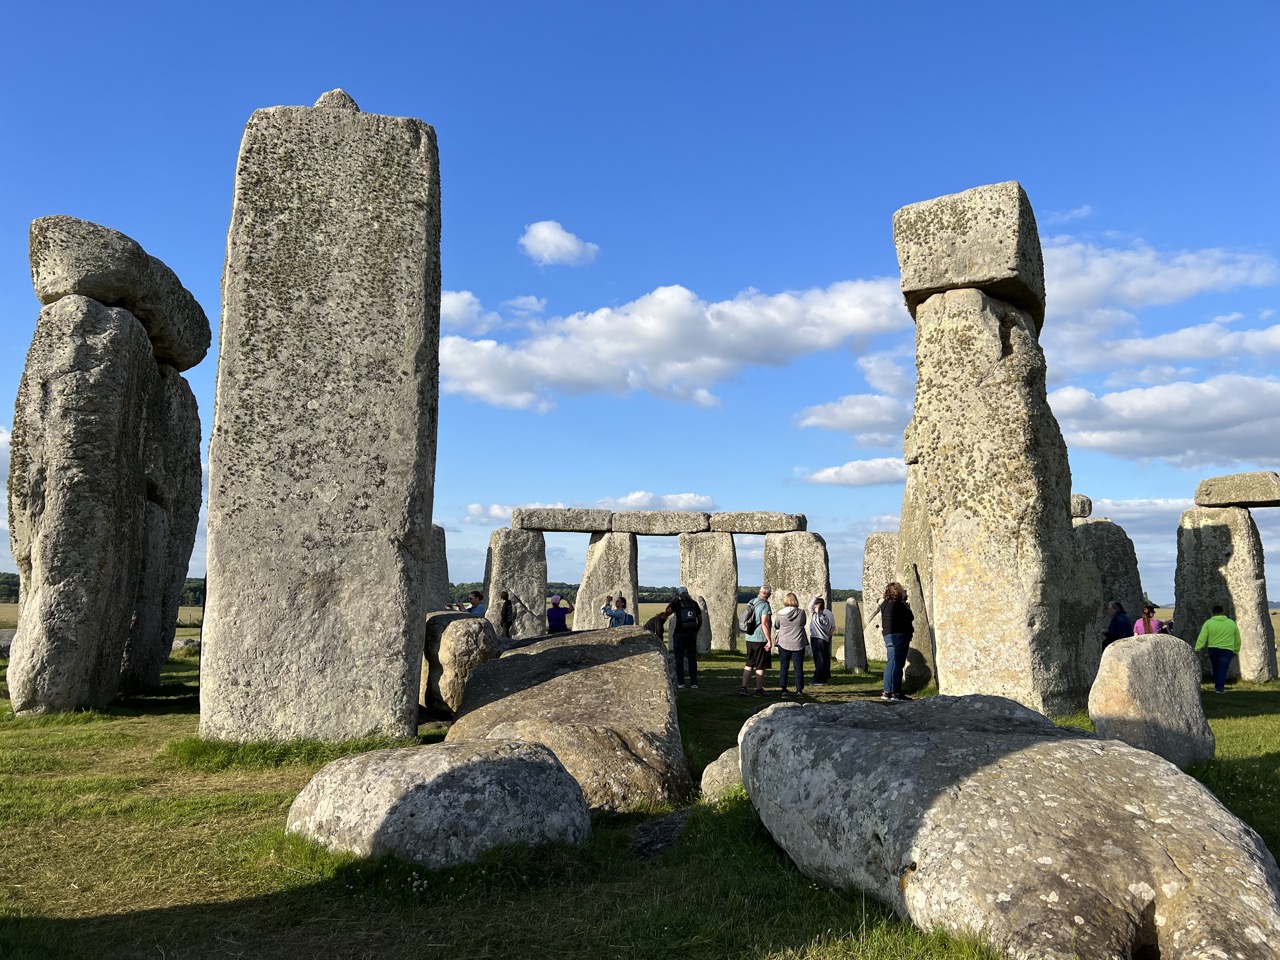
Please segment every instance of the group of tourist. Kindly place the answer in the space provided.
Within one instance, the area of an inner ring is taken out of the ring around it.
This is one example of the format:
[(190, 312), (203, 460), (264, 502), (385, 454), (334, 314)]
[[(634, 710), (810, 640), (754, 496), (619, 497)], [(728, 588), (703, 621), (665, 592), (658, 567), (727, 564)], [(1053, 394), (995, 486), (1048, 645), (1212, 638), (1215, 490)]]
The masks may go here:
[(832, 640), (835, 630), (835, 621), (822, 596), (815, 596), (810, 603), (808, 615), (800, 609), (800, 600), (794, 592), (786, 592), (779, 612), (774, 613), (771, 602), (772, 587), (765, 583), (748, 604), (740, 622), (746, 644), (746, 659), (740, 692), (741, 696), (765, 696), (765, 672), (772, 668), (772, 651), (776, 645), (779, 656), (779, 686), (782, 696), (790, 695), (789, 681), (794, 670), (794, 688), (797, 696), (803, 695), (805, 687), (804, 658), (806, 648), (812, 650), (814, 662), (812, 685), (825, 685), (830, 679)]

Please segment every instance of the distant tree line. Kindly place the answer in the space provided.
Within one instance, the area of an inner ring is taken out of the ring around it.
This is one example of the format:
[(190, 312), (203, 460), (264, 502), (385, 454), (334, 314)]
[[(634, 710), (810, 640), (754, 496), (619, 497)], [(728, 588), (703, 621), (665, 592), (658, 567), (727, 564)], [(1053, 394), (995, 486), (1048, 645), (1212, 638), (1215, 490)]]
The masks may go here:
[(17, 603), (19, 599), (19, 576), (15, 573), (0, 573), (0, 603)]
[(204, 578), (186, 578), (180, 600), (180, 606), (192, 606), (203, 607), (206, 594), (206, 582)]
[[(670, 600), (676, 588), (672, 586), (639, 586), (638, 603), (665, 603)], [(451, 584), (451, 600), (455, 602), (465, 601), (472, 591), (484, 592), (484, 585), (481, 581), (467, 583)], [(548, 595), (558, 594), (574, 602), (581, 584), (561, 582), (548, 582)], [(861, 600), (861, 590), (832, 590), (828, 601), (829, 605), (844, 602), (850, 595)], [(758, 594), (759, 586), (741, 586), (738, 592), (738, 603), (747, 602)], [(811, 598), (801, 598), (806, 605)]]

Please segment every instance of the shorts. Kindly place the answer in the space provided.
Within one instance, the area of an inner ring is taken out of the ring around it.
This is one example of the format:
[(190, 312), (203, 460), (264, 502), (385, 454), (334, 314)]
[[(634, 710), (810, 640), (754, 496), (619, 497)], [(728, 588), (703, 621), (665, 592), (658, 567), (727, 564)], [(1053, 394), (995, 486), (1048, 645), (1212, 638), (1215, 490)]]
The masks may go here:
[(771, 651), (767, 649), (765, 642), (746, 642), (746, 667), (755, 670), (769, 670), (772, 666), (772, 660)]

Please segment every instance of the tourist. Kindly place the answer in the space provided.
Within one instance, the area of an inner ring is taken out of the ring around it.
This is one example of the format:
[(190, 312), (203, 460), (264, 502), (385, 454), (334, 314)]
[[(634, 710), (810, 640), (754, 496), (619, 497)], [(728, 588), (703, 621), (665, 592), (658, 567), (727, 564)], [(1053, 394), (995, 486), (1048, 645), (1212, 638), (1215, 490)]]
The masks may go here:
[(575, 610), (571, 601), (564, 600), (568, 607), (561, 607), (560, 604), (563, 598), (558, 594), (554, 594), (550, 599), (551, 606), (547, 609), (546, 614), (549, 634), (563, 632), (567, 632), (568, 628), (566, 623), (567, 615)]
[(1225, 615), (1222, 605), (1215, 605), (1212, 609), (1212, 616), (1202, 626), (1195, 647), (1196, 653), (1207, 648), (1213, 674), (1215, 693), (1224, 693), (1228, 670), (1233, 659), (1239, 652), (1241, 644), (1241, 637), (1237, 624)]
[(1165, 632), (1165, 623), (1155, 617), (1155, 610), (1153, 606), (1148, 604), (1143, 606), (1141, 618), (1133, 624), (1133, 635), (1147, 635)]
[(654, 634), (660, 641), (664, 640), (665, 625), (669, 615), (663, 610), (644, 623), (643, 629), (647, 630)]
[(771, 654), (773, 638), (772, 623), (772, 610), (769, 600), (772, 590), (770, 585), (766, 584), (760, 587), (757, 598), (752, 599), (749, 604), (753, 609), (756, 622), (755, 630), (745, 636), (746, 658), (740, 695), (747, 696), (750, 692), (748, 688), (753, 675), (755, 679), (754, 696), (765, 696), (763, 685), (765, 671), (771, 668)]
[(805, 629), (807, 616), (799, 608), (799, 601), (794, 592), (787, 592), (784, 597), (784, 606), (774, 617), (774, 638), (779, 653), (780, 671), (780, 693), (785, 696), (789, 693), (788, 686), (789, 667), (794, 666), (796, 694), (802, 696), (804, 692), (804, 654), (807, 638)]
[(1131, 621), (1124, 609), (1122, 604), (1117, 601), (1112, 601), (1107, 604), (1107, 612), (1110, 619), (1104, 632), (1103, 649), (1118, 640), (1133, 636), (1134, 632)]
[(664, 612), (674, 620), (671, 648), (675, 663), (677, 685), (680, 690), (685, 688), (685, 666), (687, 661), (690, 689), (698, 689), (697, 676), (697, 640), (703, 621), (700, 605), (690, 596), (686, 587), (680, 586), (676, 590), (670, 603)]
[(886, 586), (879, 609), (887, 656), (881, 700), (900, 702), (911, 700), (902, 692), (903, 678), (914, 629), (914, 615), (908, 604), (905, 588), (899, 582), (890, 582)]
[(613, 606), (614, 598), (610, 595), (602, 606), (601, 611), (609, 620), (609, 627), (627, 626), (635, 624), (635, 619), (626, 609), (626, 598), (620, 595), (617, 599), (616, 606)]
[(817, 685), (826, 685), (830, 680), (832, 646), (835, 624), (835, 617), (826, 607), (824, 598), (816, 595), (811, 603), (809, 625), (809, 641), (813, 656), (813, 675), (812, 684)]
[(513, 605), (509, 597), (508, 591), (500, 591), (501, 603), (499, 621), (499, 628), (503, 638), (510, 639), (514, 623), (514, 612)]
[(453, 609), (464, 612), (477, 617), (484, 617), (487, 608), (484, 602), (483, 594), (479, 591), (471, 591), (468, 598), (470, 606), (464, 606), (462, 602), (453, 603), (446, 606), (446, 609)]

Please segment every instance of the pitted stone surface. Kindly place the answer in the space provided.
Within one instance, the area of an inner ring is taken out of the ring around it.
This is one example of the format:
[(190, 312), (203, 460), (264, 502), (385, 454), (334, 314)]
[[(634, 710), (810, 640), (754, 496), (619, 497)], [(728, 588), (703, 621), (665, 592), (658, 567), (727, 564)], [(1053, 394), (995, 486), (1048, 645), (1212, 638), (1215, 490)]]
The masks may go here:
[(853, 884), (876, 895), (923, 929), (940, 928), (984, 937), (1013, 957), (1058, 960), (1133, 957), (1138, 946), (1157, 947), (1162, 959), (1280, 957), (1280, 870), (1258, 835), (1224, 808), (1204, 786), (1154, 754), (1064, 728), (1002, 697), (943, 697), (903, 704), (775, 705), (746, 721), (739, 738), (744, 785), (765, 827), (804, 874), (839, 889)]
[(710, 802), (718, 801), (734, 788), (742, 785), (742, 777), (740, 765), (739, 748), (734, 745), (705, 767), (701, 780), (701, 792), (704, 800)]
[[(866, 673), (869, 668), (863, 625), (863, 619), (859, 602), (853, 597), (848, 597), (845, 604), (843, 655), (843, 664), (846, 670), (858, 673)], [(883, 646), (883, 636), (880, 642)]]
[(707, 608), (704, 620), (704, 630), (709, 630), (711, 650), (736, 650), (736, 628), (738, 575), (736, 551), (732, 535), (724, 532), (701, 533), (681, 534), (678, 541), (680, 554), (680, 583), (689, 589), (691, 596), (702, 598)]
[(420, 120), (325, 108), (277, 107), (254, 112), (241, 145), (228, 243), (215, 415), (210, 448), (208, 583), (201, 682), (201, 736), (228, 740), (314, 738), (339, 741), (372, 733), (409, 736), (416, 732), (419, 662), (425, 635), (426, 576), (434, 484), (438, 393), (440, 195), (435, 132)]
[(628, 533), (594, 533), (590, 540), (585, 567), (574, 605), (573, 624), (574, 630), (593, 630), (608, 626), (608, 619), (601, 611), (607, 597), (626, 596), (628, 610), (635, 616), (638, 609), (638, 548), (636, 535)]
[(594, 509), (526, 507), (514, 509), (512, 513), (512, 528), (517, 529), (546, 532), (582, 532), (593, 533), (611, 531), (613, 514), (608, 510)]
[(1280, 474), (1270, 471), (1253, 472), (1221, 476), (1205, 479), (1199, 483), (1195, 492), (1194, 502), (1197, 506), (1220, 507), (1230, 506), (1247, 507), (1267, 507), (1280, 506)]
[(757, 511), (712, 513), (710, 520), (711, 531), (744, 534), (764, 534), (807, 530), (807, 518), (802, 514), (791, 514)]
[(359, 108), (355, 100), (341, 88), (336, 88), (321, 95), (315, 102), (313, 107), (323, 109), (337, 109), (358, 112)]
[(448, 573), (446, 532), (439, 524), (432, 524), (428, 544), (427, 561), (425, 567), (426, 591), (426, 599), (425, 610), (430, 611), (442, 611), (451, 600), (451, 589)]
[(501, 635), (501, 591), (508, 591), (515, 617), (510, 638), (516, 640), (545, 635), (547, 631), (545, 613), (547, 597), (547, 561), (544, 535), (538, 531), (497, 528), (491, 533), (485, 572), (486, 617)]
[(589, 814), (580, 788), (551, 751), (542, 745), (489, 739), (375, 751), (342, 758), (324, 767), (298, 796), (289, 811), (287, 829), (335, 851), (372, 859), (386, 855), (436, 868), (475, 861), (485, 851), (505, 844), (582, 843), (591, 837)]
[(590, 807), (620, 811), (651, 805), (678, 802), (691, 790), (691, 773), (682, 747), (670, 661), (657, 638), (639, 626), (606, 629), (551, 638), (512, 650), (474, 670), (464, 700), (446, 740), (478, 738), (513, 739), (545, 743), (581, 785)]
[(439, 612), (428, 617), (420, 683), (419, 702), (424, 706), (454, 712), (461, 706), (468, 679), (476, 667), (497, 657), (502, 649), (494, 628), (487, 619), (460, 612)]
[(1073, 519), (1082, 519), (1090, 517), (1092, 512), (1092, 500), (1088, 496), (1081, 494), (1072, 494), (1070, 503), (1071, 505), (1071, 515)]
[(867, 537), (864, 550), (862, 582), (863, 600), (861, 609), (864, 619), (864, 642), (867, 656), (871, 659), (883, 662), (888, 658), (878, 615), (878, 606), (886, 585), (896, 579), (896, 567), (898, 548), (898, 533), (886, 531), (875, 531)]
[(801, 610), (808, 616), (809, 608), (815, 596), (820, 596), (830, 604), (830, 582), (828, 553), (824, 539), (818, 534), (805, 531), (774, 533), (765, 535), (763, 566), (764, 580), (774, 588), (771, 603), (775, 613), (781, 610), (785, 594), (789, 591), (795, 593)]
[(612, 532), (662, 536), (674, 536), (683, 534), (709, 531), (710, 514), (698, 512), (680, 511), (624, 511), (612, 513)]
[(1209, 619), (1213, 605), (1222, 604), (1228, 617), (1236, 621), (1241, 635), (1241, 649), (1230, 674), (1254, 682), (1266, 682), (1278, 678), (1274, 632), (1267, 599), (1263, 549), (1259, 533), (1248, 509), (1241, 507), (1193, 507), (1183, 513), (1179, 521), (1177, 565), (1175, 573), (1175, 625), (1178, 635), (1194, 645), (1205, 620)]
[[(913, 633), (902, 688), (910, 695), (938, 682), (935, 634), (932, 618), (934, 589), (933, 568), (933, 535), (927, 494), (925, 488), (926, 466), (921, 464), (916, 434), (917, 419), (913, 419), (904, 434), (904, 456), (909, 462), (902, 503), (901, 520), (892, 577), (903, 585), (915, 617)], [(883, 596), (883, 587), (875, 595), (877, 610)], [(874, 630), (882, 630), (878, 619)], [(883, 636), (877, 642), (883, 646)]]
[(1213, 758), (1216, 740), (1205, 718), (1201, 698), (1201, 663), (1190, 644), (1176, 637), (1161, 634), (1139, 635), (1113, 643), (1105, 649), (1089, 698), (1089, 714), (1100, 737), (1122, 741), (1140, 749), (1148, 750), (1183, 768)]
[(211, 343), (210, 324), (201, 306), (167, 265), (149, 255), (134, 240), (111, 228), (66, 216), (52, 216), (33, 220), (30, 230), (30, 252), (33, 281), (37, 298), (46, 305), (70, 295), (78, 295), (130, 311), (146, 329), (156, 358), (180, 371), (195, 366), (203, 359)]
[[(1144, 593), (1141, 585), (1135, 548), (1131, 540), (1121, 527), (1106, 517), (1073, 519), (1074, 534), (1083, 558), (1097, 569), (1103, 604), (1119, 601), (1132, 621), (1141, 615)], [(1095, 636), (1105, 630), (1110, 620), (1104, 605), (1099, 611), (1095, 623)]]
[(909, 205), (895, 212), (893, 219), (894, 240), (902, 276), (901, 286), (913, 318), (920, 305), (936, 293), (969, 288), (981, 290), (1028, 313), (1038, 334), (1044, 322), (1045, 298), (1043, 260), (1034, 213), (1025, 192), (1017, 181), (1007, 181)]

